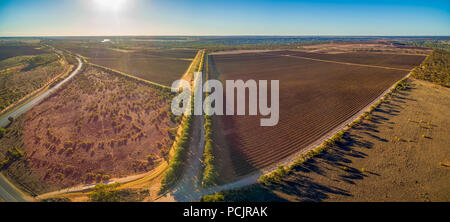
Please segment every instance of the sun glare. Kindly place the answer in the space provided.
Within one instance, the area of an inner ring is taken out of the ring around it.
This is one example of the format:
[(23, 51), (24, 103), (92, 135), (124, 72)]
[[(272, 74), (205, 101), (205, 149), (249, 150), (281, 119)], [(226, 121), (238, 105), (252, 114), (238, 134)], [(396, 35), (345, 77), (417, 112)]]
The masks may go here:
[(125, 7), (126, 1), (127, 0), (94, 0), (94, 2), (100, 10), (111, 11), (117, 12), (121, 10)]

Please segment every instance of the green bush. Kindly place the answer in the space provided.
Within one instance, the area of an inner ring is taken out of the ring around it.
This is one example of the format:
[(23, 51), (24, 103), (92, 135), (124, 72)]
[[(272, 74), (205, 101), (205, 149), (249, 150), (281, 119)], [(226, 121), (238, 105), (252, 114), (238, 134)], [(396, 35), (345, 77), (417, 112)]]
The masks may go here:
[(278, 166), (277, 170), (275, 170), (268, 174), (261, 176), (258, 180), (258, 182), (268, 186), (272, 184), (280, 182), (284, 176), (288, 174), (289, 170), (283, 165), (279, 165), (281, 166)]
[[(171, 160), (170, 160), (168, 168), (165, 173), (161, 182), (160, 193), (163, 193), (176, 183), (176, 182), (181, 175), (184, 167), (184, 162), (186, 158), (187, 154), (187, 150), (189, 145), (189, 140), (192, 122), (192, 115), (187, 115), (189, 116), (185, 116), (185, 120), (183, 124), (181, 134), (178, 139), (175, 143), (174, 148), (174, 154)], [(192, 105), (193, 105), (193, 98), (192, 101)]]
[(115, 183), (110, 185), (106, 185), (102, 183), (101, 184), (97, 184), (94, 188), (94, 189), (88, 196), (91, 202), (117, 202), (120, 200), (120, 196), (116, 189), (121, 184)]
[(15, 160), (20, 158), (24, 156), (24, 155), (23, 151), (22, 151), (16, 147), (8, 149), (7, 154), (8, 158), (11, 160)]
[(405, 90), (410, 89), (410, 85), (408, 81), (405, 79), (396, 84), (395, 89), (398, 90)]
[(224, 202), (225, 198), (224, 195), (223, 195), (219, 193), (215, 193), (217, 194), (210, 195), (206, 195), (201, 198), (201, 202)]
[[(214, 152), (213, 134), (212, 125), (212, 120), (211, 116), (206, 115), (204, 116), (205, 122), (204, 126), (205, 134), (204, 136), (205, 140), (204, 152), (203, 156), (204, 160), (203, 162), (204, 166), (202, 178), (202, 182), (201, 183), (203, 187), (208, 187), (216, 184), (218, 177), (218, 172), (215, 161)], [(206, 79), (209, 79), (208, 58), (206, 56)], [(208, 94), (204, 95), (208, 97)]]
[(6, 129), (2, 128), (0, 128), (0, 138), (2, 138), (6, 133)]

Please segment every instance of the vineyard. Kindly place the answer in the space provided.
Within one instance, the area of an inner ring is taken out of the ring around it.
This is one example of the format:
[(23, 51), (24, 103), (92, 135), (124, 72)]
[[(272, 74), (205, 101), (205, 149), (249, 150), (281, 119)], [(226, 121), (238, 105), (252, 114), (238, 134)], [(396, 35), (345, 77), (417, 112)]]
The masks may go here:
[(412, 68), (412, 64), (418, 65), (424, 60), (425, 56), (416, 55), (398, 54), (392, 54), (384, 53), (386, 54), (376, 53), (341, 53), (337, 54), (317, 53), (313, 53), (298, 51), (278, 51), (269, 53), (267, 54), (282, 55), (286, 55), (294, 57), (303, 58), (307, 58), (330, 61), (338, 62), (359, 64), (364, 65), (381, 66), (385, 67), (410, 70)]
[[(219, 134), (224, 136), (227, 141), (234, 170), (238, 176), (242, 176), (280, 161), (295, 153), (315, 141), (340, 124), (357, 113), (392, 85), (406, 75), (410, 69), (419, 64), (423, 60), (424, 56), (398, 55), (389, 55), (387, 60), (384, 54), (349, 53), (332, 55), (286, 51), (284, 52), (254, 53), (230, 55), (214, 55), (212, 58), (217, 69), (216, 75), (222, 80), (232, 79), (280, 80), (280, 123), (275, 127), (259, 127), (260, 116), (222, 116), (223, 132)], [(384, 67), (370, 67), (365, 64)]]

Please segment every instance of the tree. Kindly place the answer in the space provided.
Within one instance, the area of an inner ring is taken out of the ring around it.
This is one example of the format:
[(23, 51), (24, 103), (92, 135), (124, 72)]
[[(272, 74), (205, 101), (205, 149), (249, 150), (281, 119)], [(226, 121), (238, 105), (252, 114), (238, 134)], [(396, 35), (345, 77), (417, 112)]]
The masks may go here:
[(109, 185), (105, 185), (107, 184), (100, 183), (95, 186), (93, 191), (88, 195), (91, 201), (96, 202), (117, 202), (121, 199), (120, 198), (119, 194), (116, 189), (120, 184), (116, 183)]
[(0, 128), (0, 138), (2, 138), (6, 133), (6, 129), (2, 128)]

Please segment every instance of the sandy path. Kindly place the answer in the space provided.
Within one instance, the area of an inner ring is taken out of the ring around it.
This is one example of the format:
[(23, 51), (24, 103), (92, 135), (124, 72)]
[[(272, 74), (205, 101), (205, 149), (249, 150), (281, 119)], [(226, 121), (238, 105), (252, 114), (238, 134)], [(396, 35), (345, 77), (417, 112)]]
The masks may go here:
[[(205, 134), (204, 127), (205, 119), (203, 115), (194, 115), (193, 120), (192, 137), (189, 146), (188, 157), (185, 166), (185, 171), (182, 177), (176, 186), (172, 188), (170, 192), (158, 198), (156, 201), (161, 202), (175, 201), (184, 202), (192, 201), (198, 199), (198, 195), (202, 195), (204, 193), (200, 183), (202, 172), (203, 165), (202, 164), (203, 154), (205, 142), (204, 135)], [(203, 86), (203, 82), (199, 82), (198, 77), (194, 81), (194, 90), (199, 84)], [(205, 73), (202, 73), (202, 80), (206, 79), (205, 78)]]

